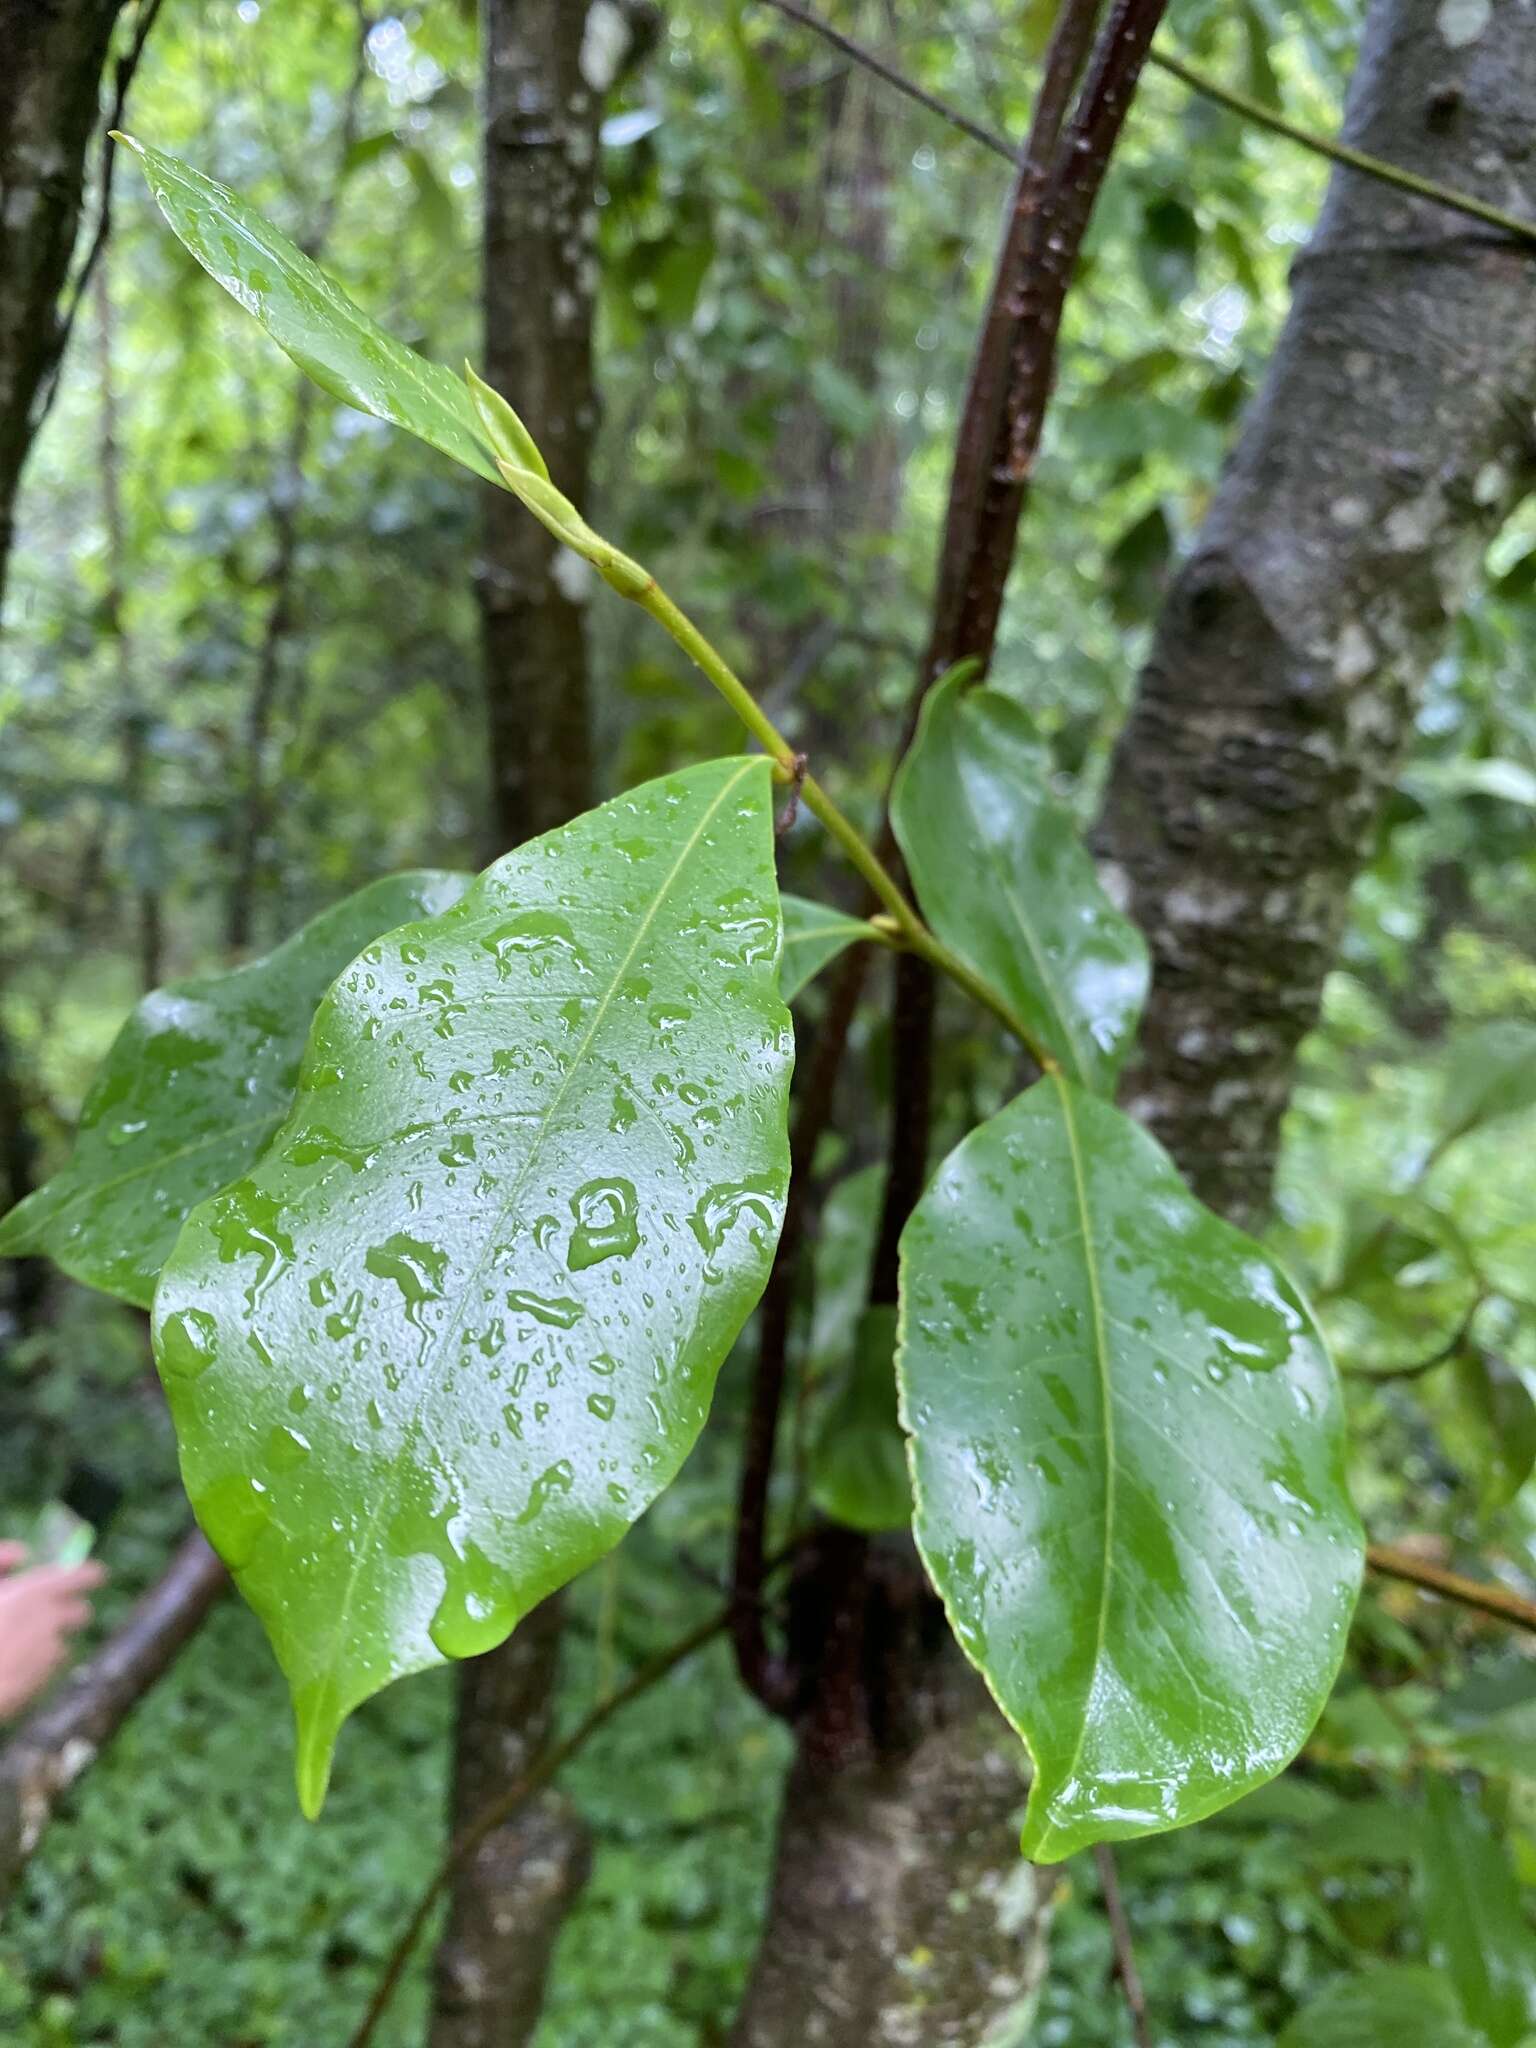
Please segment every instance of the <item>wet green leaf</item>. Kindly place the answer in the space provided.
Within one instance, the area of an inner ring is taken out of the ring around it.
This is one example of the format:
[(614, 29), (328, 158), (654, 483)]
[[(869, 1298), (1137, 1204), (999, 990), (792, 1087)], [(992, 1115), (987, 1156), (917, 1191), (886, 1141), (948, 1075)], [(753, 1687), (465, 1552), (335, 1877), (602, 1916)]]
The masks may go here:
[(1120, 1112), (1059, 1077), (1047, 1077), (970, 1135), (949, 1157), (903, 1233), (900, 1377), (903, 1424), (912, 1435), (917, 1541), (961, 1643), (1032, 1750), (1036, 1770), (1023, 1838), (1026, 1855), (1053, 1862), (1094, 1840), (1131, 1836), (1199, 1820), (1275, 1774), (1300, 1748), (1329, 1695), (1359, 1583), (1363, 1540), (1344, 1486), (1342, 1405), (1332, 1368), (1305, 1305), (1262, 1248), (1197, 1204), (1158, 1145)]
[(811, 1494), (815, 1505), (834, 1520), (870, 1533), (905, 1527), (911, 1519), (912, 1505), (904, 1439), (898, 1424), (894, 1362), (896, 1310), (888, 1305), (867, 1308), (860, 1319), (851, 1354), (832, 1393), (809, 1459)]
[(256, 319), (295, 362), (327, 392), (362, 411), (405, 429), (493, 483), (498, 480), (465, 383), (443, 366), (427, 360), (380, 328), (302, 251), (229, 189), (168, 154), (126, 135), (120, 139), (140, 158), (151, 190), (168, 223), (195, 259)]
[(1482, 1511), (1488, 1515), (1508, 1506), (1530, 1478), (1536, 1463), (1536, 1405), (1522, 1376), (1493, 1352), (1469, 1345), (1440, 1370), (1415, 1383), (1418, 1397), (1435, 1420), (1442, 1443), (1468, 1481)]
[(1449, 1985), (1431, 1969), (1407, 1965), (1385, 1965), (1339, 1980), (1301, 2010), (1280, 2037), (1278, 2048), (1479, 2048), (1481, 2037), (1463, 2023)]
[(398, 1675), (497, 1645), (532, 1606), (610, 1549), (676, 1473), (703, 1425), (718, 1367), (766, 1281), (789, 1173), (786, 1116), (792, 1039), (776, 982), (779, 941), (769, 763), (760, 757), (709, 763), (649, 784), (504, 857), (446, 915), (403, 929), (362, 955), (318, 1010), (292, 1114), (254, 1171), (191, 1216), (157, 1292), (156, 1340), (193, 1507), (270, 1634), (295, 1698), (301, 1801), (313, 1813), (323, 1797), (335, 1735), (352, 1707)]
[(1421, 1873), (1426, 1925), (1432, 1958), (1449, 1976), (1467, 2021), (1497, 2048), (1515, 2048), (1536, 2025), (1536, 1946), (1513, 1869), (1475, 1802), (1452, 1783), (1432, 1776), (1427, 1784)]
[(995, 690), (965, 688), (963, 677), (951, 676), (929, 693), (916, 739), (895, 782), (891, 817), (924, 913), (941, 939), (1005, 996), (1032, 1036), (1056, 1053), (1070, 1077), (1099, 1093), (1108, 1093), (1128, 1051), (1148, 983), (1147, 953), (1140, 935), (1106, 897), (1071, 814), (1049, 791), (1048, 758), (1023, 710)]
[(1442, 1115), (1447, 1131), (1460, 1135), (1479, 1125), (1536, 1107), (1536, 1026), (1517, 1019), (1504, 1019), (1479, 1026), (1458, 1036), (1449, 1048), (1445, 1067)]
[(824, 967), (853, 943), (878, 936), (866, 921), (786, 892), (782, 897), (784, 945), (780, 966), (781, 991), (786, 1002), (792, 1001)]
[(46, 1254), (75, 1279), (148, 1308), (159, 1274), (188, 1211), (251, 1167), (290, 1107), (305, 1039), (323, 992), (367, 943), (397, 926), (446, 909), (460, 898), (472, 878), (435, 870), (390, 876), (364, 888), (314, 919), (275, 951), (225, 974), (172, 984), (145, 997), (119, 1032), (85, 1100), (73, 1154), (59, 1173), (0, 1222), (0, 1254)]

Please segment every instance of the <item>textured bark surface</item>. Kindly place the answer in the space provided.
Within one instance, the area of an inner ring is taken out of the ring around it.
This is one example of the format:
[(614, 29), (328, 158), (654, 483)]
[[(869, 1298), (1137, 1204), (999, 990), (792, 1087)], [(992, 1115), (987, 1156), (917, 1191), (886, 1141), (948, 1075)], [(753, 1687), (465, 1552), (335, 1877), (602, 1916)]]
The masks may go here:
[[(560, 1795), (547, 1792), (487, 1838), (454, 1881), (449, 1926), (437, 1950), (431, 2048), (520, 2048), (537, 2026), (550, 1960), (565, 1914), (588, 1875), (590, 1855), (586, 1830)], [(501, 1649), (461, 1667), (452, 1813), (454, 1833), (469, 1823), (524, 1770), (550, 1737), (560, 1632), (560, 1603), (553, 1599), (534, 1611)]]
[[(1172, 592), (1115, 765), (1100, 840), (1153, 947), (1157, 978), (1143, 1055), (1127, 1094), (1216, 1208), (1252, 1220), (1266, 1205), (1297, 1042), (1314, 1018), (1383, 787), (1393, 772), (1419, 687), (1491, 528), (1524, 487), (1536, 371), (1536, 262), (1437, 209), (1343, 172), (1335, 177), (1317, 237), (1297, 266), (1295, 301), (1279, 348), (1192, 559)], [(987, 2048), (1023, 2038), (1030, 1982), (1043, 1970), (1047, 1912), (1025, 1908), (1011, 1946), (985, 1908), (1036, 1880), (1016, 1856), (1017, 1785), (977, 1760), (1006, 1747), (994, 1709), (954, 1671), (918, 1744), (835, 1767), (805, 1743), (787, 1791), (769, 1926), (734, 2048), (793, 2048), (801, 2042), (952, 2043)], [(1457, 41), (1471, 17), (1427, 0), (1375, 0), (1350, 97), (1346, 132), (1360, 147), (1528, 214), (1536, 204), (1528, 110), (1536, 100), (1536, 14), (1496, 9), (1479, 35)], [(831, 1614), (828, 1640), (869, 1620)]]
[[(852, 1757), (826, 1746), (826, 1717), (804, 1732), (785, 1792), (767, 1929), (731, 2042), (733, 2048), (860, 2044), (860, 2048), (1018, 2048), (1027, 2038), (1047, 1955), (1054, 1876), (1020, 1861), (1016, 1844), (1025, 1791), (1023, 1751), (956, 1650), (930, 1644), (910, 1646), (923, 1674), (918, 1687), (904, 1686), (903, 1710), (914, 1718), (885, 1752), (870, 1747)], [(906, 1609), (909, 1623), (922, 1612), (916, 1603)], [(827, 1677), (839, 1683), (835, 1657)]]
[[(512, 402), (540, 443), (555, 484), (580, 506), (584, 503), (596, 412), (591, 339), (596, 281), (594, 169), (602, 102), (628, 46), (629, 30), (622, 11), (605, 0), (488, 0), (484, 16), (486, 97), (484, 266), (485, 376)], [(591, 577), (510, 494), (486, 490), (482, 555), (478, 571), (489, 723), (493, 853), (560, 824), (590, 804), (593, 781), (583, 624)]]
[[(585, 501), (596, 410), (592, 352), (597, 135), (605, 97), (633, 54), (644, 9), (596, 0), (487, 0), (482, 18), (485, 74), (484, 375), (527, 419), (558, 486), (580, 506)], [(564, 823), (594, 801), (586, 633), (587, 573), (509, 493), (487, 491), (482, 551), (477, 566), (491, 765), (490, 856)], [(584, 1825), (563, 1798), (548, 1792), (488, 1838), (452, 1882), (449, 1919), (436, 1959), (431, 2048), (521, 2048), (536, 2029), (550, 1960), (564, 1917), (587, 1875), (591, 1851)], [(561, 1608), (557, 1598), (534, 1612), (501, 1648), (461, 1669), (452, 1815), (455, 1832), (500, 1794), (550, 1736), (558, 1668)]]
[[(1393, 777), (1421, 686), (1493, 527), (1531, 480), (1531, 408), (1536, 395), (1536, 258), (1441, 209), (1340, 171), (1314, 240), (1297, 262), (1291, 317), (1193, 554), (1171, 592), (1114, 765), (1099, 840), (1152, 947), (1155, 979), (1139, 1065), (1126, 1081), (1125, 1104), (1167, 1144), (1208, 1202), (1243, 1221), (1263, 1215), (1299, 1040), (1312, 1024), (1384, 789)], [(1536, 209), (1536, 167), (1529, 110), (1536, 101), (1536, 15), (1526, 8), (1446, 9), (1432, 0), (1381, 0), (1371, 9), (1349, 101), (1345, 134), (1362, 149), (1526, 215)]]
[(58, 1691), (17, 1732), (0, 1753), (0, 1906), (5, 1901), (65, 1791), (87, 1769), (141, 1699), (168, 1670), (229, 1582), (225, 1569), (203, 1537), (195, 1531), (184, 1539), (156, 1584), (138, 1602), (114, 1634), (73, 1671)]
[(0, 0), (0, 284), (0, 601), (12, 537), (16, 491), (35, 426), (35, 408), (57, 361), (60, 342), (59, 303), (80, 216), (84, 157), (97, 114), (100, 77), (122, 0)]

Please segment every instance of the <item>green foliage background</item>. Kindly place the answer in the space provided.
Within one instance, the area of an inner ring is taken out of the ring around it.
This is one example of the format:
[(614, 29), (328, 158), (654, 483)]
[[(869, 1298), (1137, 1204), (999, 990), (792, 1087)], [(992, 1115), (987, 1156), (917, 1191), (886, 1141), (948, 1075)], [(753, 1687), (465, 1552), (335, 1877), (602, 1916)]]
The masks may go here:
[[(869, 815), (921, 633), (957, 405), (1008, 171), (917, 111), (881, 100), (884, 241), (873, 251), (852, 237), (862, 101), (831, 58), (750, 7), (681, 0), (603, 148), (601, 526), (688, 596), (789, 728)], [(1536, 1018), (1536, 714), (1530, 694), (1536, 522), (1525, 509), (1492, 544), (1486, 581), (1437, 669), (1352, 922), (1288, 1127), (1275, 1243), (1320, 1302), (1349, 1380), (1358, 1440), (1354, 1492), (1376, 1536), (1429, 1530), (1454, 1558), (1491, 1553), (1536, 1572), (1530, 1376), (1536, 1372), (1536, 1149), (1530, 1112), (1487, 1123), (1432, 1163), (1447, 1045), (1479, 1022)], [(91, 1071), (139, 991), (125, 932), (130, 884), (163, 893), (172, 974), (217, 964), (242, 784), (244, 721), (270, 598), (274, 500), (294, 408), (294, 374), (159, 228), (147, 196), (121, 167), (110, 277), (130, 572), (124, 616), (151, 769), (138, 802), (123, 787), (124, 700), (99, 611), (107, 583), (95, 335), (87, 308), (26, 487), (0, 696), (0, 922), (6, 934), (0, 1022), (55, 1166)], [(27, 2048), (192, 2041), (307, 2044), (343, 2036), (441, 1836), (449, 1698), (442, 1672), (400, 1686), (361, 1713), (320, 1833), (293, 1810), (284, 1691), (250, 1614), (222, 1609), (53, 1827), (0, 1934), (0, 2035)], [(1060, 387), (992, 680), (1035, 713), (1065, 790), (1089, 816), (1172, 556), (1191, 536), (1284, 313), (1286, 269), (1317, 209), (1321, 167), (1151, 75), (1107, 191), (1066, 327)], [(1199, 1829), (1122, 1850), (1121, 1869), (1160, 2039), (1241, 2048), (1275, 2039), (1321, 1985), (1378, 1963), (1449, 1964), (1424, 1892), (1420, 1786), (1433, 1772), (1488, 1812), (1521, 1884), (1536, 1882), (1536, 1666), (1495, 1630), (1373, 1586), (1324, 1725), (1288, 1778)], [(296, 623), (284, 646), (273, 775), (284, 791), (254, 910), (262, 946), (349, 888), (404, 865), (477, 866), (486, 854), (471, 491), (457, 473), (390, 432), (324, 400), (315, 409), (300, 501)], [(751, 1958), (786, 1746), (713, 1652), (615, 1724), (568, 1776), (599, 1837), (598, 1870), (566, 1933), (539, 2048), (710, 2048)], [(475, 348), (478, 148), (471, 11), (439, 0), (379, 22), (326, 258), (371, 312), (445, 363)], [(132, 123), (302, 234), (328, 203), (353, 52), (349, 11), (320, 0), (189, 0), (164, 12), (135, 92)], [(44, 1334), (0, 1352), (0, 1525), (52, 1495), (83, 1449), (126, 1493), (104, 1549), (114, 1575), (101, 1626), (152, 1576), (184, 1513), (137, 1321), (73, 1288)], [(724, 1566), (739, 1358), (700, 1456), (632, 1540), (577, 1590), (568, 1713), (709, 1606)], [(1342, 0), (1184, 0), (1171, 13), (1172, 46), (1315, 126), (1333, 127), (1360, 13)], [(598, 752), (607, 791), (737, 743), (667, 645), (594, 602)], [(1016, 57), (1051, 9), (954, 0), (902, 30), (901, 62), (996, 127), (1018, 131), (1030, 96)], [(1037, 2037), (1078, 2048), (1129, 2040), (1091, 1870), (1068, 1866)], [(945, 1042), (941, 1144), (1003, 1100), (1009, 1075), (958, 1015)], [(836, 1350), (839, 1266), (860, 1254), (829, 1227), (808, 1357), (821, 1369)], [(1327, 1296), (1390, 1199), (1400, 1204), (1375, 1282), (1348, 1305)], [(863, 1048), (869, 1098), (831, 1170), (869, 1160), (886, 1052), (876, 1024)], [(1425, 1360), (1457, 1334), (1472, 1296), (1483, 1303), (1447, 1368), (1370, 1386), (1359, 1375)], [(789, 882), (824, 896), (810, 830), (788, 844)], [(415, 2040), (426, 1992), (419, 1969), (387, 2038)], [(883, 12), (842, 0), (827, 13), (879, 41)]]

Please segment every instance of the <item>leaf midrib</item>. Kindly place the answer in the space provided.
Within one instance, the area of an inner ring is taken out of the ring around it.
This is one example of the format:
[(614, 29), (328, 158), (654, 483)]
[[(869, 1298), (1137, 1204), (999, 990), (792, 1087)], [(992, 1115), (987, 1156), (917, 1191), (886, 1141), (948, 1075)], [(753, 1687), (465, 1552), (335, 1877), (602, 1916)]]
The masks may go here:
[[(1110, 1374), (1105, 1312), (1081, 1149), (1068, 1082), (1055, 1071), (1049, 1077), (1057, 1092), (1071, 1159), (1075, 1197), (1081, 1224), (1085, 1270), (1092, 1312), (1095, 1362), (1098, 1370), (1102, 1406), (1105, 1480), (1100, 1592), (1093, 1654), (1084, 1696), (1077, 1741), (1060, 1783), (1069, 1783), (1076, 1774), (1087, 1739), (1088, 1709), (1107, 1640), (1115, 1521), (1116, 1459), (1112, 1384)], [(1041, 1848), (1059, 1831), (1054, 1821), (1048, 1821)]]
[[(588, 1031), (541, 1122), (509, 1194), (493, 1218), (475, 1262), (464, 1281), (455, 1310), (427, 1355), (435, 1360), (460, 1323), (474, 1283), (523, 1188), (577, 1073), (581, 1070), (617, 992), (660, 909), (713, 818), (737, 784), (760, 763), (748, 759), (720, 789), (706, 809), (648, 907), (625, 954), (600, 1001)], [(343, 1639), (363, 1562), (371, 1553), (373, 1542), (386, 1503), (382, 1488), (356, 1550), (331, 1636), (333, 1646)], [(431, 1383), (430, 1367), (422, 1372), (422, 1392), (407, 1424), (402, 1451), (414, 1440)], [(334, 1655), (324, 1681), (323, 1702), (329, 1710), (336, 1688)]]

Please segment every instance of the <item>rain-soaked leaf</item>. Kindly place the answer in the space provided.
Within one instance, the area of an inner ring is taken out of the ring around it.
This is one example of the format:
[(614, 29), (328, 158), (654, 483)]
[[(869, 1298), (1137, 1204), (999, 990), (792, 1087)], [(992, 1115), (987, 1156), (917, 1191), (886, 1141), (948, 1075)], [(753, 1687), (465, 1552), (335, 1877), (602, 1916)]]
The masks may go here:
[(1508, 1506), (1530, 1478), (1536, 1463), (1536, 1405), (1521, 1374), (1495, 1353), (1470, 1344), (1438, 1370), (1415, 1383), (1416, 1395), (1435, 1421), (1442, 1443), (1469, 1483), (1478, 1505), (1486, 1515)]
[(815, 1505), (834, 1520), (869, 1533), (905, 1527), (911, 1519), (912, 1506), (904, 1440), (898, 1424), (894, 1363), (896, 1312), (893, 1306), (878, 1305), (867, 1308), (859, 1321), (852, 1350), (833, 1389), (808, 1462), (811, 1494)]
[(396, 926), (447, 909), (465, 892), (471, 877), (438, 871), (400, 873), (371, 884), (318, 916), (273, 952), (227, 973), (173, 984), (145, 996), (119, 1032), (86, 1098), (72, 1155), (58, 1174), (0, 1221), (0, 1255), (45, 1253), (75, 1279), (146, 1308), (187, 1212), (251, 1167), (290, 1107), (310, 1021), (326, 988), (367, 943)]
[(318, 1010), (293, 1112), (254, 1171), (191, 1216), (157, 1292), (156, 1339), (194, 1510), (271, 1635), (295, 1699), (301, 1801), (313, 1813), (323, 1797), (335, 1735), (351, 1709), (396, 1676), (497, 1645), (532, 1606), (610, 1549), (675, 1474), (703, 1426), (718, 1366), (766, 1282), (789, 1173), (786, 1116), (792, 1042), (776, 979), (779, 941), (769, 762), (759, 757), (711, 763), (651, 783), (512, 853), (486, 872), (455, 909), (365, 950)]
[(1442, 1117), (1447, 1132), (1458, 1135), (1501, 1117), (1523, 1113), (1536, 1106), (1536, 1025), (1519, 1019), (1503, 1019), (1480, 1025), (1459, 1035), (1448, 1049), (1443, 1086)]
[(867, 922), (830, 907), (787, 893), (782, 896), (784, 943), (780, 966), (781, 991), (786, 1002), (792, 1001), (819, 972), (851, 944), (879, 936)]
[(1196, 1202), (1157, 1143), (1118, 1111), (1060, 1077), (1047, 1077), (966, 1138), (945, 1163), (903, 1233), (900, 1380), (903, 1423), (912, 1436), (917, 1541), (961, 1643), (1032, 1750), (1035, 1772), (1023, 1836), (1026, 1855), (1053, 1862), (1094, 1840), (1133, 1836), (1198, 1820), (1274, 1775), (1298, 1750), (1320, 1713), (1338, 1667), (1362, 1567), (1362, 1533), (1344, 1486), (1342, 1405), (1333, 1371), (1306, 1307), (1265, 1251)]
[(498, 477), (465, 382), (445, 367), (427, 360), (380, 328), (299, 248), (228, 188), (152, 146), (125, 135), (121, 141), (139, 157), (157, 205), (188, 251), (266, 330), (276, 343), (324, 390), (360, 410), (407, 430), (494, 484)]
[(1280, 2036), (1277, 2048), (1486, 2048), (1485, 2039), (1463, 2022), (1450, 1986), (1433, 1970), (1419, 1966), (1388, 1963), (1337, 1980), (1301, 2010)]
[(966, 688), (963, 675), (952, 675), (929, 692), (916, 738), (892, 789), (892, 821), (924, 912), (939, 937), (1005, 997), (1032, 1037), (1054, 1052), (1071, 1078), (1100, 1093), (1109, 1093), (1130, 1045), (1148, 983), (1147, 951), (1140, 935), (1106, 897), (1071, 814), (1049, 790), (1049, 760), (1022, 708), (995, 690)]
[(1519, 1884), (1504, 1849), (1473, 1800), (1451, 1782), (1430, 1775), (1427, 1782), (1421, 1871), (1426, 1927), (1432, 1957), (1451, 1980), (1466, 2020), (1495, 2048), (1516, 2048), (1536, 2027), (1536, 1938), (1528, 1922)]

